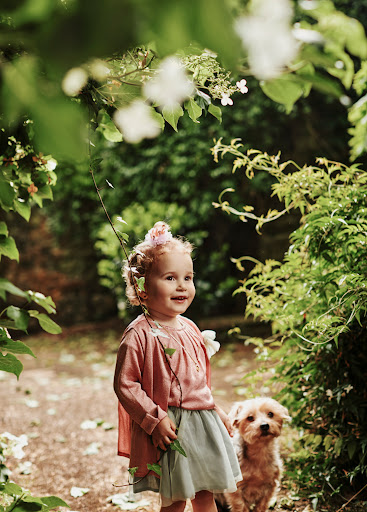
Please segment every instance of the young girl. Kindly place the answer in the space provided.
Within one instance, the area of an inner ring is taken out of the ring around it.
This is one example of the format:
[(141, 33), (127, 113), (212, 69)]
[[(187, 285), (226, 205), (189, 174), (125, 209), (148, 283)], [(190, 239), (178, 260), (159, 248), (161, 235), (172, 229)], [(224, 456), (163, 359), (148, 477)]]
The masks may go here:
[(184, 512), (186, 499), (191, 499), (194, 512), (216, 512), (213, 492), (234, 492), (238, 481), (243, 478), (230, 439), (231, 428), (227, 416), (214, 402), (210, 388), (210, 373), (209, 358), (202, 333), (192, 321), (182, 316), (190, 305), (195, 295), (193, 276), (192, 247), (190, 243), (172, 235), (167, 224), (159, 222), (149, 231), (144, 241), (135, 247), (125, 268), (128, 300), (134, 305), (143, 305), (145, 311), (128, 326), (123, 335), (117, 358), (114, 387), (119, 400), (119, 455), (130, 457), (130, 473), (133, 473), (134, 492), (149, 490), (160, 492), (163, 512)]

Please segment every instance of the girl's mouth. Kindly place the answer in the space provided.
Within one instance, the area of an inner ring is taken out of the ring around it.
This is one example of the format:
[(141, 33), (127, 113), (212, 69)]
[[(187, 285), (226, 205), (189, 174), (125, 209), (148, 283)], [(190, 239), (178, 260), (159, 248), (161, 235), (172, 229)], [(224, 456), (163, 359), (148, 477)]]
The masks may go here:
[(172, 298), (172, 300), (182, 302), (180, 301), (185, 301), (187, 297), (185, 296), (180, 296)]

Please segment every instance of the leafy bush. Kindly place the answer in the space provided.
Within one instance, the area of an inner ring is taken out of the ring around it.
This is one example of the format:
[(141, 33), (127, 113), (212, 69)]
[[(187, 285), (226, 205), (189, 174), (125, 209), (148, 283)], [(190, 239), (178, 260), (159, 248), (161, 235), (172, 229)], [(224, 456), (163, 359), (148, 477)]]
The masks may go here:
[(9, 480), (10, 470), (5, 466), (6, 459), (10, 456), (20, 459), (24, 456), (23, 447), (27, 445), (27, 436), (23, 434), (17, 437), (7, 432), (0, 434), (0, 512), (24, 512), (28, 511), (41, 512), (45, 512), (60, 507), (69, 507), (61, 498), (53, 496), (39, 498), (31, 495), (30, 491), (19, 486)]
[[(56, 176), (53, 170), (57, 163), (51, 158), (35, 153), (32, 146), (28, 144), (23, 146), (12, 136), (3, 145), (4, 154), (0, 158), (0, 210), (3, 218), (16, 212), (28, 222), (33, 204), (43, 207), (43, 200), (52, 198), (52, 187), (56, 182)], [(12, 373), (18, 378), (24, 367), (16, 355), (23, 354), (34, 355), (30, 348), (21, 341), (12, 339), (13, 332), (18, 331), (26, 332), (31, 319), (36, 319), (42, 329), (53, 334), (61, 333), (61, 329), (48, 315), (56, 312), (53, 300), (38, 292), (22, 290), (6, 279), (0, 277), (0, 371)], [(32, 496), (31, 492), (19, 486), (9, 480), (10, 471), (5, 465), (6, 457), (19, 452), (21, 439), (7, 433), (0, 435), (0, 511), (35, 511), (46, 512), (60, 506), (67, 506), (63, 500), (53, 496), (41, 498)], [(6, 221), (0, 220), (0, 257), (19, 261), (19, 254), (15, 239), (10, 235)], [(40, 312), (41, 307), (46, 313)]]
[[(303, 433), (300, 450), (294, 455), (293, 474), (305, 489), (311, 489), (320, 496), (328, 489), (339, 490), (343, 484), (360, 484), (367, 475), (367, 395), (365, 389), (367, 374), (366, 312), (367, 308), (367, 262), (366, 255), (367, 233), (367, 172), (354, 165), (348, 166), (321, 158), (317, 160), (317, 165), (300, 167), (291, 161), (280, 163), (280, 157), (254, 151), (241, 153), (239, 144), (233, 141), (229, 147), (218, 142), (213, 151), (216, 156), (225, 153), (235, 156), (234, 170), (243, 169), (250, 180), (260, 169), (274, 177), (273, 194), (286, 204), (282, 212), (273, 210), (262, 215), (253, 213), (250, 204), (239, 210), (223, 200), (216, 206), (245, 220), (249, 218), (256, 220), (258, 230), (265, 229), (265, 224), (295, 209), (301, 211), (300, 225), (290, 236), (290, 246), (282, 262), (268, 260), (264, 263), (257, 262), (235, 293), (245, 293), (247, 298), (246, 314), (271, 323), (273, 336), (262, 345), (261, 360), (275, 363), (275, 375), (271, 379), (274, 385), (282, 384), (279, 394), (290, 409), (294, 424)], [(238, 268), (243, 269), (244, 262), (254, 259), (243, 257), (236, 260)]]

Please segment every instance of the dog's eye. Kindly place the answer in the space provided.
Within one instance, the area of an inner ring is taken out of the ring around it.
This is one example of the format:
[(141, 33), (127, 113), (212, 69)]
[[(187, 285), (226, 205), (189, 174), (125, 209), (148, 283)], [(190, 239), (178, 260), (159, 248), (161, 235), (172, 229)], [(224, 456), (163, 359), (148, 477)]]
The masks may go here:
[(274, 415), (273, 412), (269, 412), (268, 415), (271, 419)]
[(254, 417), (252, 416), (248, 416), (247, 419), (249, 422), (253, 422), (254, 421)]

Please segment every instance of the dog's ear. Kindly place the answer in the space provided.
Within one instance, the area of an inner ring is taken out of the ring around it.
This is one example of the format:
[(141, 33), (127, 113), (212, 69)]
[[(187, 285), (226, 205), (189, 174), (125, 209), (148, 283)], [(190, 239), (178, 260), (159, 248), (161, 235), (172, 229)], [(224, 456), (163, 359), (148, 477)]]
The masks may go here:
[(291, 418), (287, 409), (287, 408), (282, 405), (279, 404), (280, 409), (279, 410), (281, 417), (284, 421), (290, 421), (291, 419)]
[(238, 426), (240, 422), (240, 413), (242, 409), (242, 404), (240, 403), (235, 403), (231, 409), (228, 415), (229, 419), (231, 423), (234, 427), (238, 427)]

